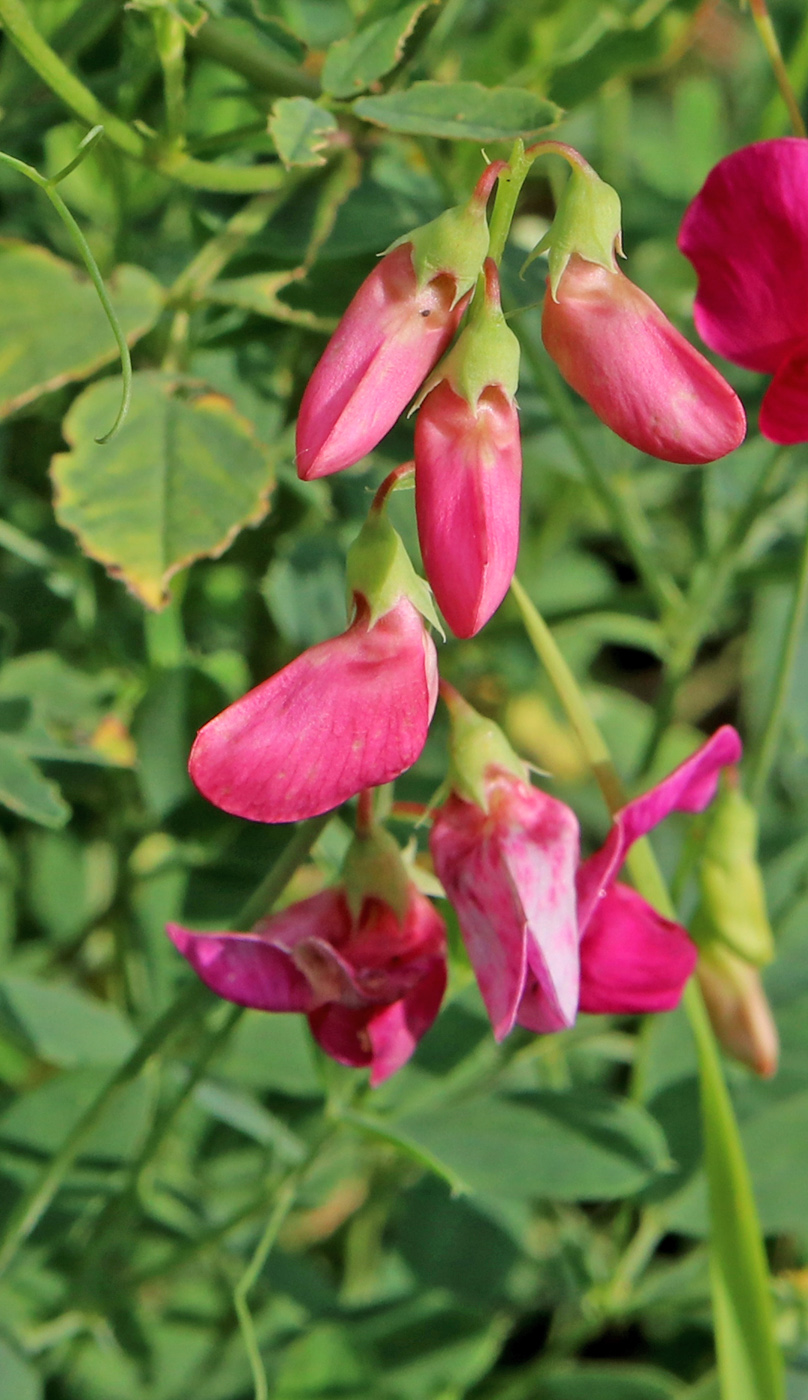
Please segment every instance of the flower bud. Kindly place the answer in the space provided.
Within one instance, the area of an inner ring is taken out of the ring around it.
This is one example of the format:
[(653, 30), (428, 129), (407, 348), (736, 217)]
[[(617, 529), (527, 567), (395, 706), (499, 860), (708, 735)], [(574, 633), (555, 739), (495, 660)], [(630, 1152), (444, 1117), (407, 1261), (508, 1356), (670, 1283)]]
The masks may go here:
[(702, 949), (697, 966), (697, 974), (712, 1025), (718, 1039), (727, 1051), (762, 1077), (769, 1078), (776, 1073), (779, 1057), (779, 1040), (777, 1030), (758, 970), (722, 944), (715, 942)]
[(618, 272), (616, 253), (622, 255), (621, 206), (617, 192), (600, 178), (588, 163), (579, 157), (571, 166), (570, 175), (560, 199), (553, 222), (525, 264), (525, 269), (540, 254), (546, 251), (548, 255), (550, 293), (556, 301), (558, 285), (573, 253), (611, 272)]
[(453, 338), (488, 249), (489, 236), (484, 207), (503, 162), (488, 165), (467, 205), (450, 210), (393, 245), (355, 294), (311, 377), (302, 398), (297, 427), (297, 465), (299, 476), (307, 481), (348, 467), (370, 452), (388, 432)]
[(661, 460), (690, 464), (704, 463), (720, 458), (740, 445), (746, 432), (745, 412), (736, 394), (721, 376), (670, 323), (655, 303), (623, 274), (573, 253), (558, 284), (557, 297), (545, 296), (541, 331), (545, 347), (566, 380), (589, 404), (606, 425), (637, 449)]
[(424, 566), (438, 603), (450, 627), (460, 637), (470, 637), (480, 630), (501, 602), (511, 582), (518, 554), (521, 477), (521, 446), (515, 396), (519, 367), (519, 345), (501, 313), (496, 265), (489, 259), (485, 265), (485, 296), (453, 349), (427, 382), (415, 432), (416, 510)]
[(724, 783), (711, 809), (702, 847), (698, 873), (701, 899), (692, 923), (692, 935), (702, 947), (718, 941), (747, 963), (762, 967), (774, 957), (773, 937), (767, 914), (762, 876), (757, 859), (757, 816), (754, 808), (744, 797), (736, 781)]

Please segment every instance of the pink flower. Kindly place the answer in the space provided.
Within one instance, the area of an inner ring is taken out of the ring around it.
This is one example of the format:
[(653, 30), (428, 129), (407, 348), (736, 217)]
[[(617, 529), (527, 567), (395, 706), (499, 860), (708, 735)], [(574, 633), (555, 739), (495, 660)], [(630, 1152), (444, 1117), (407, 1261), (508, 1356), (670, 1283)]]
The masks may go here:
[(734, 729), (726, 725), (660, 784), (616, 813), (609, 837), (600, 851), (579, 865), (577, 820), (569, 807), (532, 787), (517, 771), (495, 763), (487, 765), (482, 777), (484, 806), (454, 793), (436, 815), (430, 842), (436, 871), (455, 910), (497, 1039), (505, 1037), (516, 1021), (538, 1032), (571, 1026), (578, 1010), (624, 1014), (674, 1007), (696, 962), (696, 950), (684, 929), (663, 918), (634, 891), (614, 882), (631, 844), (675, 810), (700, 811), (713, 799), (720, 769), (740, 758), (741, 743)]
[(351, 466), (376, 447), (395, 422), (452, 341), (489, 245), (484, 206), (504, 162), (494, 162), (486, 168), (467, 206), (449, 211), (390, 250), (356, 292), (310, 379), (301, 402), (297, 428), (297, 466), (300, 477), (308, 481)]
[(374, 621), (367, 601), (357, 593), (355, 618), (345, 633), (308, 650), (211, 720), (199, 731), (188, 762), (191, 778), (205, 798), (229, 813), (260, 822), (291, 822), (327, 812), (365, 788), (389, 782), (414, 763), (422, 751), (437, 699), (437, 656), (420, 614), (407, 596), (399, 596), (390, 609)]
[(435, 373), (435, 382), (419, 411), (415, 434), (416, 502), (419, 536), (426, 573), (448, 625), (459, 637), (470, 637), (480, 630), (502, 601), (513, 577), (518, 551), (522, 459), (518, 415), (514, 396), (518, 374), (518, 343), (502, 317), (496, 266), (490, 259), (485, 263), (486, 283), (485, 308), (476, 313), (442, 366)]
[(784, 444), (808, 441), (808, 142), (794, 137), (755, 143), (728, 156), (714, 168), (684, 216), (678, 245), (695, 267), (699, 280), (694, 312), (696, 327), (708, 346), (731, 361), (752, 370), (775, 375), (762, 401), (760, 431), (772, 441)]
[(168, 935), (207, 986), (218, 995), (237, 1004), (265, 1011), (306, 1013), (315, 1038), (330, 1057), (349, 1066), (371, 1066), (371, 1084), (375, 1087), (399, 1069), (409, 1058), (438, 1013), (446, 982), (444, 923), (426, 898), (410, 883), (402, 920), (383, 898), (365, 897), (354, 917), (344, 888), (329, 889), (267, 918), (250, 933), (217, 932), (201, 934), (170, 923)]
[(669, 322), (653, 301), (618, 270), (610, 270), (573, 253), (560, 280), (556, 301), (550, 293), (545, 297), (541, 331), (546, 349), (567, 381), (615, 433), (640, 450), (662, 460), (692, 464), (710, 462), (734, 450), (744, 439), (746, 423), (742, 404), (724, 379)]

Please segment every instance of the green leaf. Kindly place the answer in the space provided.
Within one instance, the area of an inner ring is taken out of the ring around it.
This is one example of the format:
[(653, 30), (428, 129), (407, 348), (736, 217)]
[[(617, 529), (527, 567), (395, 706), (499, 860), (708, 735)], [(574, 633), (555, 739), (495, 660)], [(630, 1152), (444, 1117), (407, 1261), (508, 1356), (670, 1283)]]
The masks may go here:
[(0, 1019), (41, 1059), (66, 1069), (83, 1066), (116, 1065), (130, 1053), (135, 1043), (134, 1031), (116, 1009), (68, 985), (44, 982), (8, 973), (0, 982)]
[[(52, 1154), (59, 1149), (107, 1082), (109, 1071), (94, 1066), (61, 1073), (16, 1098), (0, 1117), (0, 1143), (9, 1143), (40, 1153)], [(81, 1158), (124, 1160), (133, 1155), (149, 1120), (152, 1089), (147, 1079), (143, 1077), (125, 1086), (105, 1111), (86, 1143)]]
[(333, 44), (328, 52), (321, 77), (324, 92), (338, 98), (349, 98), (355, 96), (391, 70), (401, 59), (408, 39), (411, 35), (420, 16), (433, 0), (413, 0), (393, 14), (370, 24), (356, 35)]
[[(98, 296), (87, 277), (72, 264), (58, 258), (44, 248), (5, 238), (0, 244), (0, 416), (5, 416), (43, 394), (73, 380), (84, 378), (118, 356), (118, 350)], [(112, 303), (128, 342), (133, 343), (155, 324), (163, 305), (163, 289), (149, 273), (136, 266), (121, 266), (106, 282)], [(110, 402), (116, 412), (121, 392), (117, 381)], [(108, 422), (98, 429), (106, 432)]]
[(325, 157), (321, 152), (330, 145), (334, 134), (338, 129), (338, 123), (334, 115), (308, 98), (300, 96), (291, 98), (280, 98), (275, 102), (269, 121), (269, 131), (284, 165), (312, 167), (325, 165)]
[(36, 765), (17, 746), (12, 739), (0, 736), (0, 802), (18, 815), (48, 827), (62, 827), (70, 819), (70, 809), (55, 784), (45, 779)]
[(52, 473), (56, 491), (56, 512), (61, 524), (76, 534), (84, 551), (122, 579), (147, 606), (158, 609), (167, 601), (166, 585), (173, 574), (197, 558), (222, 554), (241, 528), (263, 518), (274, 479), (267, 450), (256, 440), (251, 426), (224, 397), (209, 392), (193, 399), (178, 379), (155, 372), (136, 373), (129, 416), (112, 444), (100, 448), (95, 440), (110, 416), (119, 389), (110, 379), (88, 388), (71, 407), (62, 430), (72, 450), (53, 459)]
[(535, 1400), (600, 1400), (678, 1400), (681, 1394), (681, 1383), (674, 1377), (650, 1367), (601, 1364), (579, 1366), (561, 1365), (543, 1372), (535, 1393)]
[(561, 1200), (614, 1199), (634, 1193), (669, 1164), (664, 1136), (650, 1115), (633, 1103), (584, 1089), (566, 1093), (544, 1092), (509, 1098), (485, 1096), (398, 1119), (395, 1127), (459, 1176), (471, 1189), (492, 1195), (526, 1199), (549, 1197)]
[(7, 1342), (0, 1338), (0, 1394), (15, 1400), (41, 1400), (43, 1392), (43, 1380), (29, 1362), (12, 1349)]
[(425, 81), (416, 83), (406, 90), (359, 99), (353, 106), (353, 113), (372, 123), (402, 133), (479, 141), (512, 140), (517, 137), (532, 138), (559, 120), (561, 113), (555, 104), (524, 89), (513, 87), (487, 88), (476, 82), (448, 83)]

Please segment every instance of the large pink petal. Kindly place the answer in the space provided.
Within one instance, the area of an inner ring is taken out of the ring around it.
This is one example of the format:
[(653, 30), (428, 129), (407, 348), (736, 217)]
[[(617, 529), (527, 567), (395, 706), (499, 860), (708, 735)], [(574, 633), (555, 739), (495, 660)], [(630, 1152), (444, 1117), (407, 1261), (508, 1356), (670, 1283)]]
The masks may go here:
[(255, 933), (197, 933), (169, 923), (167, 932), (177, 948), (209, 988), (219, 996), (241, 1005), (264, 1011), (308, 1011), (316, 1000), (307, 979), (288, 954)]
[(692, 261), (699, 278), (694, 318), (700, 335), (711, 348), (728, 359), (753, 370), (774, 373), (793, 346), (808, 337), (808, 142), (802, 139), (782, 138), (749, 145), (724, 159), (712, 171), (686, 213), (679, 236), (679, 248)]
[(683, 927), (662, 917), (635, 890), (615, 882), (600, 901), (584, 932), (581, 943), (581, 1010), (593, 1014), (635, 1014), (670, 1010), (678, 1004), (685, 984), (694, 970), (698, 956), (696, 947)]
[(527, 927), (522, 903), (512, 881), (501, 846), (482, 809), (453, 795), (435, 817), (429, 842), (437, 874), (457, 914), (463, 938), (497, 1039), (505, 1038), (514, 1024), (527, 973)]
[(659, 459), (682, 463), (703, 463), (717, 459), (739, 446), (745, 436), (746, 422), (742, 404), (726, 381), (670, 323), (653, 301), (626, 277), (573, 255), (559, 283), (557, 303), (548, 292), (544, 302), (542, 333), (545, 346), (569, 384), (588, 402), (602, 421), (633, 446)]
[(364, 788), (389, 782), (414, 763), (423, 748), (436, 701), (437, 667), (435, 648), (415, 607), (403, 598), (369, 630), (366, 613), (341, 636), (315, 646), (215, 717), (198, 733), (189, 762), (191, 778), (206, 798), (226, 811), (258, 822), (290, 822), (314, 816), (337, 806)]
[[(778, 370), (763, 399), (759, 420), (761, 432), (771, 441), (781, 444), (793, 444), (808, 441), (808, 343), (803, 343), (801, 347), (791, 353)], [(808, 323), (808, 309), (805, 317)]]
[(585, 930), (598, 902), (616, 877), (632, 844), (651, 830), (674, 811), (697, 812), (704, 810), (715, 794), (721, 768), (739, 762), (743, 751), (740, 737), (732, 726), (724, 725), (689, 758), (648, 792), (630, 802), (614, 815), (613, 824), (606, 841), (600, 850), (583, 862), (578, 871), (578, 910), (580, 929)]
[(309, 381), (301, 403), (297, 428), (297, 463), (299, 476), (307, 480), (333, 473), (360, 460), (378, 444), (394, 424), (452, 339), (468, 299), (453, 307), (456, 285), (454, 276), (440, 274), (418, 291), (410, 244), (404, 244), (387, 254), (367, 277), (349, 305)]
[(516, 405), (500, 387), (492, 386), (484, 391), (475, 409), (444, 380), (428, 395), (418, 415), (415, 434), (416, 502), (419, 535), (425, 570), (440, 607), (452, 631), (460, 637), (471, 637), (485, 624), (504, 598), (515, 569), (518, 551), (521, 478), (521, 446)]

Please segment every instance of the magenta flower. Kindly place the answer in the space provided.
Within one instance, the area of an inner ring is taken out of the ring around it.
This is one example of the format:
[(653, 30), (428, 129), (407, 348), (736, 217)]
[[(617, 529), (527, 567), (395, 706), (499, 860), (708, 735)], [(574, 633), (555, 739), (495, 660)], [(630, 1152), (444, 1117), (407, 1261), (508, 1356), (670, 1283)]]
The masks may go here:
[(518, 554), (522, 459), (518, 415), (514, 396), (518, 377), (519, 347), (501, 312), (497, 268), (490, 258), (485, 263), (486, 289), (483, 307), (472, 311), (470, 323), (428, 385), (433, 384), (419, 411), (415, 434), (416, 502), (419, 535), (425, 571), (449, 627), (461, 638), (476, 634), (500, 604), (511, 582)]
[(613, 431), (636, 448), (658, 459), (687, 464), (706, 463), (728, 454), (743, 442), (746, 424), (743, 407), (731, 387), (691, 344), (680, 334), (651, 299), (617, 269), (612, 270), (573, 254), (559, 281), (556, 300), (550, 292), (545, 298), (541, 331), (546, 349), (567, 381)]
[(775, 376), (762, 401), (760, 431), (773, 442), (787, 444), (808, 440), (808, 146), (805, 139), (781, 138), (753, 144), (726, 157), (714, 168), (684, 216), (678, 246), (695, 267), (699, 281), (694, 313), (697, 330), (710, 348), (740, 366)]
[(415, 574), (402, 542), (386, 518), (384, 507), (388, 493), (404, 469), (397, 469), (380, 488), (366, 522), (348, 554), (347, 573), (355, 615), (345, 634), (312, 647), (215, 717), (199, 731), (189, 759), (189, 775), (205, 798), (229, 813), (260, 822), (293, 822), (331, 810), (363, 789), (388, 783), (412, 765), (422, 751), (436, 703), (438, 680), (436, 651), (423, 619), (436, 620), (427, 584)]
[(371, 1083), (375, 1088), (407, 1061), (438, 1013), (446, 982), (444, 923), (427, 899), (410, 883), (402, 919), (381, 897), (365, 897), (355, 917), (344, 888), (326, 890), (260, 922), (250, 933), (217, 932), (198, 933), (170, 923), (168, 935), (207, 986), (218, 995), (237, 1004), (265, 1011), (306, 1013), (315, 1038), (329, 1056), (346, 1065), (371, 1068)]
[[(696, 962), (696, 949), (683, 928), (664, 919), (633, 890), (615, 882), (630, 846), (673, 811), (701, 811), (713, 797), (721, 768), (738, 760), (742, 749), (736, 731), (727, 725), (657, 786), (616, 813), (610, 834), (601, 850), (579, 865), (577, 820), (569, 807), (528, 784), (523, 768), (497, 730), (492, 762), (485, 762), (486, 734), (474, 731), (474, 719), (494, 731), (445, 687), (453, 723), (455, 789), (435, 819), (430, 843), (437, 873), (455, 911), (497, 1040), (507, 1035), (516, 1021), (535, 1031), (553, 1031), (573, 1024), (578, 1007), (589, 1012), (633, 1013), (674, 1007)], [(461, 776), (467, 760), (474, 766), (471, 782)]]
[(202, 795), (226, 812), (256, 821), (276, 823), (297, 821), (332, 809), (365, 788), (389, 782), (415, 763), (423, 748), (437, 698), (437, 656), (418, 609), (403, 596), (373, 625), (369, 606), (359, 597), (355, 617), (345, 634), (311, 648), (219, 714), (199, 731), (189, 759), (189, 774)]
[(385, 436), (452, 341), (489, 245), (484, 207), (504, 162), (494, 162), (486, 168), (467, 206), (450, 210), (388, 251), (355, 294), (308, 382), (300, 407), (296, 438), (298, 474), (307, 481), (351, 466), (376, 447)]

